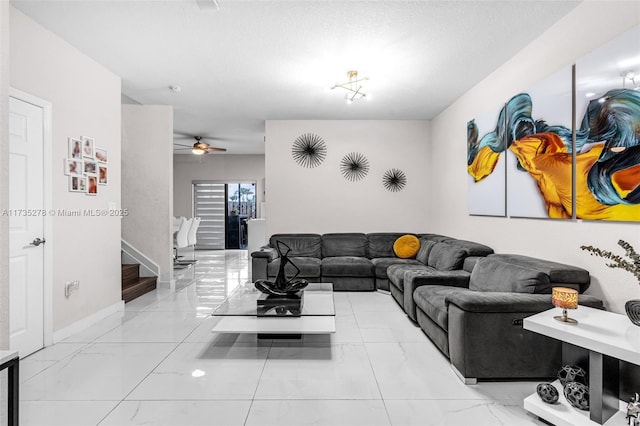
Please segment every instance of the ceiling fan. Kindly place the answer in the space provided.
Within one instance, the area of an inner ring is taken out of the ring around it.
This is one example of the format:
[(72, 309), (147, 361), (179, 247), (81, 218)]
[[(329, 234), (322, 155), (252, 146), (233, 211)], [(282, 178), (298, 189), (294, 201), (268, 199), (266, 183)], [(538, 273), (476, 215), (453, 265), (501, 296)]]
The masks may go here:
[(211, 152), (224, 152), (228, 150), (226, 148), (212, 147), (207, 142), (203, 142), (203, 138), (200, 136), (192, 136), (191, 138), (195, 139), (195, 143), (191, 146), (187, 145), (175, 144), (175, 146), (180, 147), (176, 149), (176, 151), (185, 150), (191, 150), (192, 154), (199, 155), (207, 154)]

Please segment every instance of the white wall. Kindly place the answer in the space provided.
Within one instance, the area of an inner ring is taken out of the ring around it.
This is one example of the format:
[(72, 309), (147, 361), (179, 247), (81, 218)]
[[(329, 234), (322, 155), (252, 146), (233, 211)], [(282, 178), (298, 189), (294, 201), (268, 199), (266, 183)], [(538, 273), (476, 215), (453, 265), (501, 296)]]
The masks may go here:
[[(9, 17), (10, 11), (8, 2), (0, 2), (0, 210), (8, 209), (9, 205), (9, 175), (8, 146), (9, 142), (8, 131), (8, 99), (9, 77), (9, 30), (10, 22)], [(9, 261), (9, 226), (8, 217), (0, 216), (0, 349), (9, 349)]]
[[(85, 210), (108, 209), (110, 202), (120, 206), (120, 78), (58, 37), (42, 27), (16, 9), (11, 8), (10, 43), (10, 86), (52, 103), (53, 126), (52, 169), (53, 209)], [(53, 332), (119, 302), (121, 298), (120, 236), (121, 220), (116, 217), (53, 217), (52, 241), (46, 243), (53, 245)], [(68, 157), (68, 137), (94, 136), (96, 146), (108, 149), (109, 158), (109, 185), (100, 187), (97, 197), (68, 191), (68, 176), (63, 174), (63, 160)], [(64, 293), (64, 283), (73, 280), (80, 280), (80, 290), (67, 299)]]
[(252, 181), (256, 183), (256, 188), (258, 215), (260, 215), (260, 204), (263, 200), (265, 173), (265, 155), (233, 155), (225, 154), (221, 155), (211, 154), (201, 156), (180, 154), (173, 157), (174, 207), (174, 216), (192, 217), (192, 180), (207, 180), (225, 182), (248, 182)]
[(172, 228), (173, 204), (172, 146), (173, 140), (173, 108), (169, 106), (123, 105), (122, 111), (122, 205), (130, 213), (124, 217), (122, 224), (122, 238), (149, 258), (159, 266), (160, 281), (170, 281), (172, 273), (172, 260), (173, 232)]
[[(267, 235), (282, 232), (308, 232), (317, 233), (340, 232), (425, 232), (431, 229), (425, 211), (428, 200), (428, 189), (431, 185), (428, 174), (429, 162), (428, 154), (429, 126), (428, 121), (291, 121), (267, 120), (266, 125), (266, 189)], [(323, 163), (315, 168), (303, 168), (292, 159), (291, 151), (294, 140), (303, 133), (314, 133), (323, 138), (327, 147), (327, 156)], [(365, 155), (370, 165), (369, 173), (362, 181), (350, 182), (342, 176), (339, 166), (341, 159), (350, 152), (359, 152)], [(403, 170), (407, 177), (407, 184), (401, 192), (391, 192), (383, 187), (382, 178), (385, 171), (392, 168)]]
[(624, 313), (624, 301), (640, 297), (640, 285), (629, 272), (607, 268), (603, 259), (592, 257), (578, 247), (584, 243), (623, 254), (624, 252), (616, 243), (622, 237), (640, 250), (640, 224), (584, 221), (562, 221), (508, 218), (474, 217), (467, 215), (466, 124), (468, 120), (511, 97), (561, 68), (574, 63), (578, 58), (640, 22), (640, 2), (594, 2), (588, 1), (581, 4), (546, 32), (457, 101), (431, 122), (430, 179), (439, 183), (433, 187), (429, 204), (429, 224), (432, 231), (487, 243), (497, 251), (526, 254), (582, 266), (593, 274), (592, 285), (588, 293), (605, 299), (608, 309)]

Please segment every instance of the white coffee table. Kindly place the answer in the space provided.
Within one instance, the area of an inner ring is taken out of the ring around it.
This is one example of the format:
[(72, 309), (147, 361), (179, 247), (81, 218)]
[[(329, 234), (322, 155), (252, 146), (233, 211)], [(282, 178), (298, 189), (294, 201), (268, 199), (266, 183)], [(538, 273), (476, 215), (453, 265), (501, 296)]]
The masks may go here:
[(251, 283), (246, 283), (235, 290), (224, 303), (215, 309), (212, 315), (216, 320), (212, 331), (216, 333), (255, 333), (260, 338), (298, 338), (304, 334), (328, 334), (335, 333), (335, 309), (332, 283), (310, 283), (304, 290), (304, 297), (302, 309), (299, 316), (280, 315), (274, 310), (258, 316), (257, 307), (257, 300), (263, 294)]

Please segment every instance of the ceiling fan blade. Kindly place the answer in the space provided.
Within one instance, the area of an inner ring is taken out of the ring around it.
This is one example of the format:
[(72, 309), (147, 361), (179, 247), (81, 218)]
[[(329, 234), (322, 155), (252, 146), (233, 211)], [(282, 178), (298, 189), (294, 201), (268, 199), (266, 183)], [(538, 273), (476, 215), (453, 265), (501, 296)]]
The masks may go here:
[(225, 138), (214, 136), (204, 136), (200, 139), (203, 141), (220, 141), (224, 139)]
[(193, 146), (191, 145), (175, 144), (174, 145), (174, 146), (178, 146), (186, 148), (190, 148)]
[(215, 152), (226, 152), (227, 150), (226, 148), (212, 147), (211, 146), (205, 149), (209, 152), (217, 151)]

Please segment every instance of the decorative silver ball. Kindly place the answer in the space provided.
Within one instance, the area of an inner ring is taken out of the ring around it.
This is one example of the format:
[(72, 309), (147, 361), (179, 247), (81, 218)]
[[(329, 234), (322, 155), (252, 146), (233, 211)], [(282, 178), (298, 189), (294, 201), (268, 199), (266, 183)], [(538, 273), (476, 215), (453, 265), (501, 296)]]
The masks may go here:
[(537, 385), (536, 391), (538, 395), (542, 401), (548, 404), (553, 404), (557, 402), (559, 398), (559, 393), (553, 384), (549, 383), (541, 383)]
[(564, 389), (567, 383), (572, 382), (578, 382), (587, 385), (587, 374), (585, 370), (580, 367), (573, 365), (564, 365), (558, 373), (557, 376)]
[(581, 410), (589, 410), (589, 388), (585, 384), (577, 382), (568, 382), (564, 388), (564, 394), (566, 399), (572, 406)]

